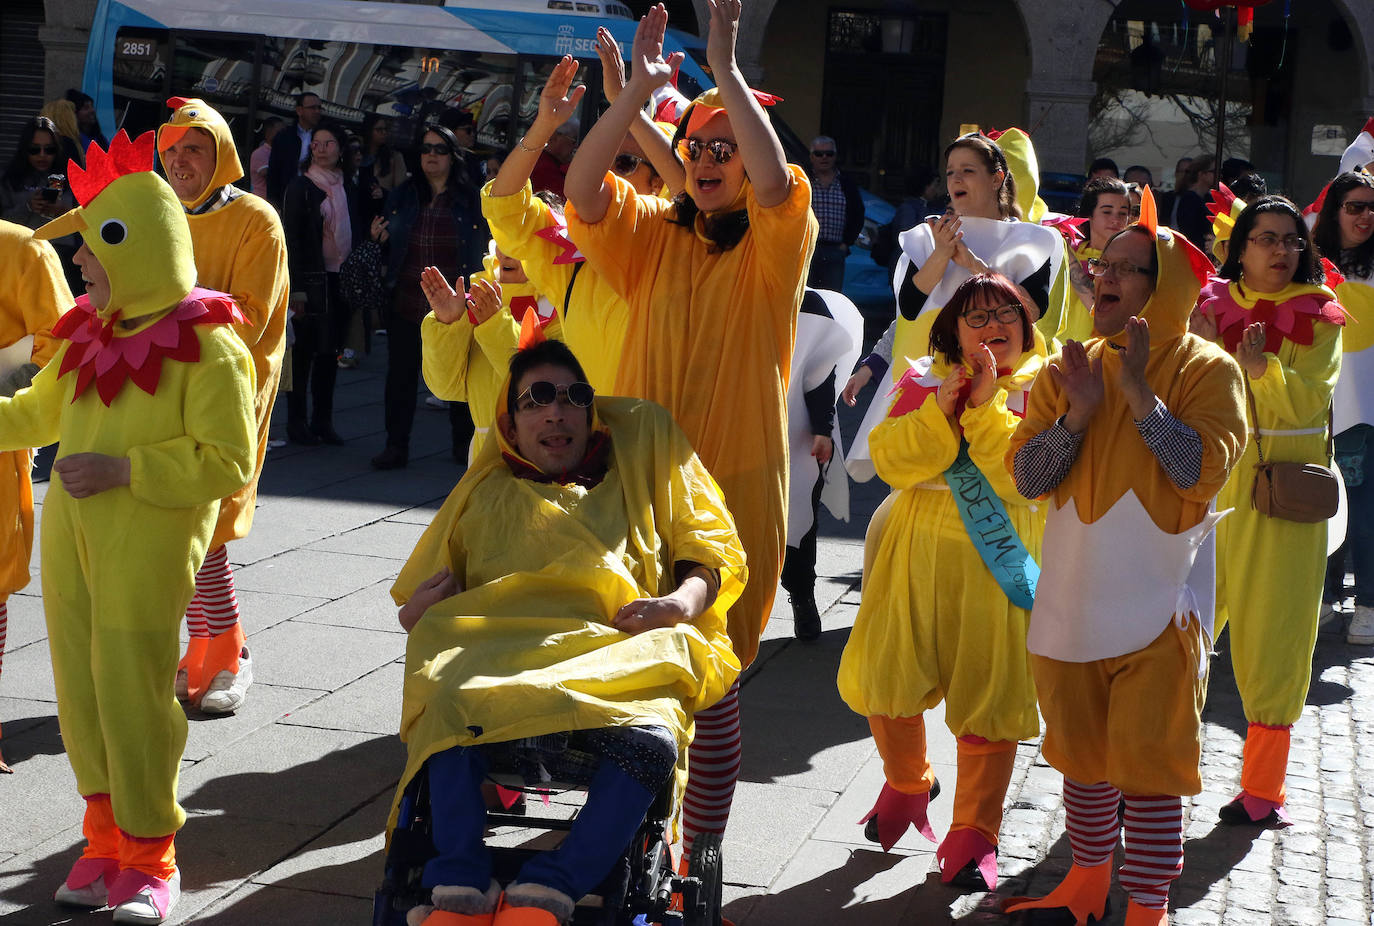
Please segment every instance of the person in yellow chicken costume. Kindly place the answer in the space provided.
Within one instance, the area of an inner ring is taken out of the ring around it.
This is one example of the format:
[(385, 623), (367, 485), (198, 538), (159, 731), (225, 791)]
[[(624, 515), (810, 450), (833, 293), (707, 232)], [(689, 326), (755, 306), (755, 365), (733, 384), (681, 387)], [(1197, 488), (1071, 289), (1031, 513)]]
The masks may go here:
[[(716, 702), (736, 680), (740, 667), (726, 632), (725, 614), (747, 581), (744, 553), (719, 489), (665, 409), (645, 400), (596, 397), (574, 355), (560, 341), (537, 341), (531, 319), (492, 408), (498, 426), (418, 543), (392, 590), (408, 635), (401, 732), (409, 754), (389, 826), (395, 825), (401, 795), (415, 775), (428, 775), (436, 857), (426, 864), (422, 881), (438, 911), (412, 911), (409, 922), (440, 926), (547, 926), (568, 921), (574, 902), (603, 879), (691, 741), (693, 713)], [(566, 757), (558, 735), (568, 733), (597, 758), (586, 804), (563, 846), (527, 862), (500, 900), (483, 840), (484, 818), (480, 788), (490, 758), (500, 750), (538, 760), (530, 768), (557, 769)]]
[(546, 338), (561, 339), (561, 326), (554, 306), (526, 276), (521, 262), (494, 247), (484, 262), (484, 270), (472, 275), (470, 292), (464, 293), (462, 278), (455, 281), (459, 289), (455, 291), (437, 267), (426, 267), (419, 282), (432, 310), (421, 321), (422, 371), (427, 387), (439, 399), (469, 403), (475, 429), (467, 458), (471, 463), (495, 421), (497, 399), (511, 357), (517, 348), (522, 324), (528, 316)]
[[(718, 86), (697, 98), (682, 115), (673, 144), (685, 170), (685, 192), (671, 201), (637, 194), (628, 181), (609, 170), (628, 130), (655, 89), (669, 81), (673, 68), (661, 50), (667, 11), (657, 3), (641, 21), (634, 40), (631, 78), (584, 140), (567, 174), (568, 232), (593, 269), (626, 299), (630, 313), (614, 391), (657, 402), (668, 408), (725, 494), (738, 523), (753, 579), (729, 614), (730, 638), (743, 665), (752, 663), (771, 610), (785, 552), (788, 493), (787, 387), (804, 282), (817, 234), (808, 181), (802, 168), (788, 164), (761, 103), (775, 100), (748, 88), (735, 60), (735, 36), (741, 11), (739, 0), (712, 0), (707, 53)], [(725, 832), (740, 762), (738, 691), (697, 718), (698, 734), (692, 747), (684, 839), (688, 852), (697, 832)]]
[(932, 355), (916, 360), (900, 381), (887, 418), (869, 437), (878, 474), (896, 493), (864, 583), (863, 600), (839, 667), (838, 690), (851, 708), (869, 718), (887, 779), (867, 822), (866, 836), (890, 850), (910, 824), (934, 842), (926, 811), (936, 780), (926, 754), (924, 712), (945, 701), (945, 721), (958, 740), (958, 777), (952, 827), (937, 851), (944, 882), (979, 890), (995, 889), (998, 833), (1018, 740), (1032, 738), (1040, 731), (1025, 638), (1044, 523), (1043, 506), (1022, 499), (1001, 461), (1047, 354), (1044, 338), (1034, 326), (1036, 312), (1014, 283), (999, 274), (979, 274), (966, 280), (943, 306), (930, 332)]
[(1089, 270), (1095, 275), (1093, 340), (1067, 342), (1039, 378), (1005, 459), (1023, 496), (1048, 499), (1043, 564), (1026, 640), (1046, 731), (1041, 752), (1064, 776), (1064, 800), (1074, 863), (1064, 881), (1044, 899), (1010, 898), (1003, 908), (1067, 908), (1079, 925), (1104, 916), (1114, 851), (1122, 826), (1117, 809), (1124, 796), (1125, 860), (1119, 879), (1129, 894), (1127, 926), (1167, 923), (1168, 892), (1183, 863), (1182, 796), (1199, 793), (1200, 723), (1211, 634), (1214, 555), (1209, 536), (1216, 518), (1210, 506), (1245, 447), (1244, 399), (1237, 364), (1219, 348), (1187, 331), (1189, 316), (1211, 264), (1182, 234), (1160, 226), (1147, 189), (1139, 223), (1115, 235)]
[(1219, 568), (1217, 586), (1218, 624), (1229, 627), (1230, 654), (1247, 722), (1239, 794), (1218, 812), (1223, 823), (1287, 824), (1285, 780), (1292, 724), (1300, 717), (1308, 691), (1322, 597), (1327, 540), (1327, 522), (1300, 523), (1262, 514), (1252, 504), (1251, 495), (1259, 459), (1332, 465), (1328, 430), (1333, 392), (1341, 366), (1344, 310), (1324, 282), (1327, 277), (1296, 207), (1280, 195), (1258, 198), (1236, 217), (1222, 267), (1200, 295), (1193, 328), (1234, 354), (1244, 371), (1252, 439), (1217, 502), (1236, 511), (1218, 527)]
[(188, 725), (173, 692), (180, 624), (213, 533), (220, 499), (240, 489), (252, 477), (255, 449), (252, 357), (228, 325), (244, 321), (231, 297), (196, 287), (190, 234), (182, 207), (170, 187), (152, 172), (155, 136), (150, 131), (132, 143), (121, 130), (107, 152), (92, 144), (84, 171), (73, 164), (70, 181), (80, 206), (35, 232), (40, 237), (80, 232), (85, 242), (75, 257), (88, 291), (52, 330), (63, 343), (29, 388), (0, 401), (0, 450), (60, 443), (54, 478), (45, 500), (41, 536), (42, 588), (63, 741), (86, 807), (83, 829), (88, 845), (55, 896), (60, 902), (87, 907), (113, 906), (116, 923), (161, 923), (180, 892), (173, 837), (186, 818), (176, 799), (177, 774)]
[[(9, 397), (29, 385), (37, 371), (51, 359), (59, 344), (51, 335), (52, 326), (71, 303), (71, 296), (56, 252), (46, 242), (34, 239), (29, 228), (0, 220), (0, 267), (4, 267), (5, 282), (0, 285), (0, 397)], [(34, 506), (30, 473), (33, 457), (30, 448), (0, 452), (0, 665), (2, 669), (8, 619), (7, 598), (28, 584), (34, 524)], [(0, 753), (0, 774), (12, 771)]]
[(187, 213), (199, 285), (231, 294), (248, 321), (233, 328), (253, 356), (256, 384), (254, 407), (257, 425), (257, 458), (252, 480), (239, 491), (222, 500), (210, 550), (196, 578), (196, 592), (186, 613), (191, 642), (177, 670), (177, 695), (207, 713), (228, 713), (240, 708), (252, 679), (252, 664), (245, 642), (226, 543), (248, 536), (254, 517), (258, 484), (268, 444), (268, 432), (283, 361), (289, 294), (285, 237), (276, 211), (264, 200), (233, 185), (244, 174), (227, 122), (203, 100), (174, 97), (167, 102), (175, 112), (158, 131), (158, 149), (166, 177)]

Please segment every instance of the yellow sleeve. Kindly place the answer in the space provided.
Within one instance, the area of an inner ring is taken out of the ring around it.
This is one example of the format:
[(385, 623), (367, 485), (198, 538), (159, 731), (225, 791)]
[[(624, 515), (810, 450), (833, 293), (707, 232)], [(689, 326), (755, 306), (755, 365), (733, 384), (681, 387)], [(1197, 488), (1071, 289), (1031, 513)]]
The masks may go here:
[(422, 319), (422, 372), (427, 387), (439, 400), (468, 402), (467, 372), (469, 352), (474, 342), (474, 327), (465, 316), (450, 324), (443, 324), (430, 312)]
[(538, 236), (537, 232), (556, 224), (548, 204), (534, 196), (529, 181), (519, 193), (499, 198), (489, 194), (493, 180), (483, 187), (481, 195), (483, 215), (487, 221), (493, 238), (502, 252), (520, 260), (529, 279), (537, 291), (547, 296), (562, 316), (563, 301), (572, 277), (574, 263), (556, 264), (554, 260), (564, 254), (564, 248)]
[[(485, 357), (498, 374), (498, 378), (503, 379), (518, 345), (520, 332), (520, 324), (516, 322), (509, 309), (509, 304), (504, 304), (501, 309), (473, 329), (473, 337)], [(465, 324), (464, 319), (455, 324)]]
[(51, 329), (63, 313), (73, 306), (74, 301), (63, 274), (60, 259), (48, 241), (31, 238), (23, 244), (16, 262), (16, 283), (10, 291), (0, 295), (0, 299), (12, 300), (18, 316), (14, 321), (22, 321), (22, 331), (4, 331), (5, 338), (0, 343), (9, 343), (30, 335), (34, 337), (31, 361), (40, 366), (47, 364), (58, 350), (60, 342), (52, 337)]
[(462, 507), (460, 500), (468, 495), (465, 490), (460, 496), (459, 487), (455, 488), (422, 535), (400, 572), (391, 589), (392, 598), (398, 607), (406, 603), (419, 585), (442, 569), (449, 569), (467, 589), (466, 560), (461, 539), (459, 517)]
[[(796, 165), (788, 164), (791, 182), (787, 198), (776, 206), (765, 208), (758, 204), (751, 188), (747, 196), (747, 207), (751, 234), (759, 261), (759, 269), (770, 287), (786, 294), (799, 289), (806, 277), (818, 233), (818, 223), (811, 209), (811, 187), (803, 170)], [(797, 305), (791, 305), (788, 314), (795, 315)], [(786, 309), (779, 301), (775, 306)]]
[(255, 472), (257, 431), (254, 409), (255, 374), (251, 356), (228, 325), (200, 331), (202, 356), (187, 374), (181, 412), (187, 433), (174, 439), (132, 447), (127, 454), (131, 462), (130, 493), (138, 500), (163, 508), (186, 508), (211, 503), (232, 494), (247, 484)]
[(870, 451), (877, 475), (894, 489), (901, 490), (934, 479), (944, 473), (955, 461), (959, 448), (959, 438), (952, 424), (940, 409), (932, 392), (918, 409), (896, 418), (886, 418), (874, 428), (869, 436)]
[(606, 181), (611, 187), (612, 198), (605, 216), (593, 225), (582, 221), (571, 203), (567, 205), (566, 215), (570, 236), (596, 271), (628, 302), (636, 303), (637, 287), (651, 285), (655, 274), (644, 271), (644, 267), (657, 267), (657, 257), (664, 245), (668, 233), (677, 230), (669, 226), (666, 215), (672, 204), (656, 196), (639, 197), (626, 180), (608, 171)]
[(1202, 442), (1203, 452), (1199, 480), (1187, 489), (1181, 489), (1170, 480), (1168, 484), (1186, 500), (1202, 503), (1210, 501), (1223, 487), (1232, 469), (1244, 452), (1247, 441), (1247, 411), (1242, 382), (1243, 373), (1232, 357), (1217, 347), (1215, 351), (1216, 359), (1208, 363), (1202, 376), (1190, 383), (1185, 393), (1187, 400), (1179, 408), (1169, 407), (1169, 411), (1177, 419), (1197, 432)]
[(983, 474), (998, 496), (1009, 504), (1027, 504), (1028, 500), (1021, 496), (1004, 461), (1010, 440), (1020, 421), (1007, 407), (1008, 391), (1000, 386), (991, 398), (981, 406), (966, 408), (961, 418), (965, 438), (969, 443), (969, 455), (971, 460)]
[(232, 271), (224, 289), (232, 295), (251, 324), (236, 326), (234, 330), (251, 349), (267, 331), (269, 321), (276, 312), (286, 312), (289, 296), (289, 279), (285, 239), (280, 220), (275, 212), (264, 202), (259, 201), (251, 213), (245, 232), (231, 266)]
[[(43, 447), (58, 441), (60, 434), (60, 421), (65, 391), (58, 379), (59, 363), (48, 363), (34, 378), (30, 386), (17, 392), (12, 398), (0, 397), (0, 450), (7, 451)], [(65, 350), (67, 342), (59, 342)]]
[(1319, 426), (1325, 422), (1341, 362), (1341, 327), (1330, 323), (1315, 322), (1312, 345), (1294, 345), (1292, 365), (1285, 364), (1275, 354), (1267, 354), (1267, 367), (1262, 377), (1248, 380), (1261, 418), (1260, 426), (1298, 429)]

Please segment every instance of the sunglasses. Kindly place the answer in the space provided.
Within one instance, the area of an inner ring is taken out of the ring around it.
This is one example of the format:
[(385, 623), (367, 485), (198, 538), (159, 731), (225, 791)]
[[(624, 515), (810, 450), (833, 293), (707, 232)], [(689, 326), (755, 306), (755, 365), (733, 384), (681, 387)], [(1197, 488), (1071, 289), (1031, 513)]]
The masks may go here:
[(835, 150), (811, 150), (810, 155), (817, 157), (833, 157), (837, 154)]
[(516, 410), (524, 411), (539, 407), (551, 406), (559, 397), (565, 398), (567, 402), (578, 408), (587, 408), (591, 406), (595, 395), (593, 387), (584, 382), (574, 382), (565, 387), (556, 385), (547, 381), (538, 381), (533, 383), (516, 398)]
[(622, 153), (615, 156), (613, 163), (612, 168), (615, 173), (622, 176), (628, 176), (636, 171), (641, 164), (645, 162), (645, 159), (628, 153)]
[(709, 151), (712, 157), (718, 165), (724, 165), (732, 159), (738, 150), (738, 146), (733, 142), (719, 138), (706, 142), (693, 138), (685, 138), (678, 141), (676, 150), (681, 158), (687, 161), (695, 162), (701, 159), (703, 152)]
[(1020, 320), (1022, 308), (1018, 303), (1009, 303), (989, 308), (974, 308), (967, 311), (961, 316), (970, 329), (980, 329), (984, 327), (994, 318), (1001, 324), (1010, 324)]
[(30, 145), (28, 148), (28, 155), (41, 155), (39, 154), (55, 155), (59, 152), (59, 148), (55, 145)]
[(1342, 209), (1347, 215), (1354, 216), (1358, 216), (1367, 211), (1374, 212), (1374, 201), (1368, 200), (1354, 201), (1356, 200), (1348, 200), (1342, 204)]
[(429, 154), (444, 155), (452, 155), (451, 148), (446, 144), (422, 144), (418, 146), (418, 150), (421, 155)]

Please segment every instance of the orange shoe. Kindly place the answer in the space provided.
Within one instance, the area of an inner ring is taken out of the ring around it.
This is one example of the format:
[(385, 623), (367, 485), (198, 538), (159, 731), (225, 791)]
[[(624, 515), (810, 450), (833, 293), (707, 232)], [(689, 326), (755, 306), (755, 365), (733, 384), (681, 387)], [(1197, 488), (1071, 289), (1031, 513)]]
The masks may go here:
[(493, 926), (558, 926), (569, 921), (575, 908), (575, 900), (552, 888), (533, 883), (512, 884), (501, 898), (493, 922)]
[(1094, 866), (1084, 866), (1074, 863), (1062, 882), (1048, 895), (1042, 898), (1016, 897), (1007, 898), (1002, 903), (1003, 912), (1007, 913), (1031, 909), (1066, 908), (1073, 914), (1077, 926), (1086, 926), (1090, 923), (1100, 921), (1105, 917), (1112, 873), (1113, 860), (1109, 860)]
[(1168, 918), (1167, 909), (1155, 909), (1142, 906), (1131, 900), (1128, 905), (1125, 921), (1125, 926), (1168, 926)]
[(211, 642), (209, 637), (191, 637), (187, 650), (179, 662), (175, 679), (175, 688), (177, 700), (194, 704), (198, 702), (206, 684), (203, 672), (203, 664), (206, 650)]

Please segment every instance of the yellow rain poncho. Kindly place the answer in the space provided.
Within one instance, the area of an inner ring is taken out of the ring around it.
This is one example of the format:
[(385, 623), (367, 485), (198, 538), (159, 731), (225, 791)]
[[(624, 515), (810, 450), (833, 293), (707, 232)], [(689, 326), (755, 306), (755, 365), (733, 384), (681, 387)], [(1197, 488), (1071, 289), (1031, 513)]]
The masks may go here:
[[(1039, 728), (1025, 639), (1029, 613), (1011, 604), (971, 541), (943, 475), (959, 453), (960, 435), (936, 404), (934, 389), (952, 370), (947, 360), (923, 358), (912, 369), (922, 376), (902, 388), (926, 393), (919, 408), (881, 422), (869, 436), (877, 474), (896, 491), (865, 584), (860, 610), (839, 667), (839, 692), (851, 709), (866, 716), (915, 717), (945, 700), (947, 725), (958, 736), (978, 736), (994, 742), (1034, 738)], [(1047, 357), (1044, 339), (1037, 330), (1033, 348), (1022, 354), (1013, 372), (999, 377), (993, 398), (982, 405), (965, 409), (959, 419), (971, 458), (1001, 501), (1026, 550), (1039, 561), (1045, 506), (1022, 498), (1003, 462), (1009, 439), (1021, 418), (1030, 386)]]
[(790, 164), (791, 188), (785, 201), (771, 208), (760, 207), (747, 180), (740, 200), (749, 217), (749, 229), (737, 245), (722, 252), (704, 237), (702, 215), (691, 230), (667, 221), (673, 204), (656, 196), (637, 196), (628, 182), (610, 172), (605, 179), (613, 194), (606, 215), (594, 225), (581, 221), (570, 204), (567, 217), (571, 236), (596, 271), (628, 302), (630, 314), (615, 392), (657, 401), (670, 411), (704, 464), (723, 489), (749, 558), (751, 578), (747, 591), (729, 613), (729, 635), (742, 664), (753, 662), (776, 590), (785, 548), (788, 489), (786, 395), (798, 311), (817, 232), (808, 181), (800, 168)]
[(491, 182), (482, 189), (482, 211), (500, 251), (522, 261), (526, 274), (539, 292), (547, 294), (558, 312), (563, 339), (583, 365), (589, 382), (598, 393), (613, 394), (628, 322), (628, 305), (598, 272), (585, 262), (557, 262), (570, 254), (559, 242), (539, 234), (560, 226), (549, 205), (534, 195), (528, 181), (521, 192), (505, 197), (491, 196)]
[[(409, 634), (400, 734), (409, 750), (398, 796), (428, 757), (446, 749), (579, 729), (654, 724), (673, 731), (684, 763), (695, 713), (719, 701), (741, 671), (726, 634), (725, 612), (740, 596), (746, 577), (744, 553), (719, 490), (667, 412), (653, 403), (625, 398), (596, 398), (595, 410), (610, 439), (609, 471), (596, 487), (539, 483), (515, 476), (501, 455), (512, 450), (498, 430), (478, 455), (417, 545), (391, 591), (398, 605), (407, 602), (417, 585), (442, 568), (451, 569), (464, 591), (431, 607)], [(719, 571), (721, 582), (716, 602), (692, 622), (630, 636), (609, 625), (619, 608), (636, 598), (666, 595), (676, 587), (673, 566), (687, 560)]]
[[(476, 430), (469, 455), (472, 460), (492, 426), (498, 405), (498, 398), (519, 339), (521, 322), (526, 311), (536, 311), (546, 338), (560, 340), (562, 331), (552, 303), (543, 296), (534, 282), (501, 284), (502, 309), (476, 326), (466, 314), (447, 326), (430, 311), (421, 323), (422, 348), (422, 371), (426, 385), (438, 399), (468, 403)], [(494, 281), (496, 277), (495, 257), (484, 258), (484, 270), (473, 274), (470, 283), (482, 279)]]

